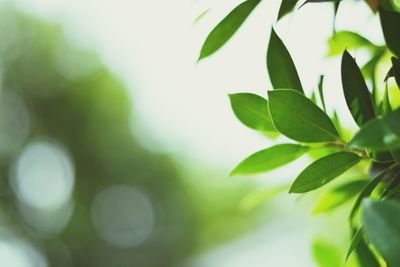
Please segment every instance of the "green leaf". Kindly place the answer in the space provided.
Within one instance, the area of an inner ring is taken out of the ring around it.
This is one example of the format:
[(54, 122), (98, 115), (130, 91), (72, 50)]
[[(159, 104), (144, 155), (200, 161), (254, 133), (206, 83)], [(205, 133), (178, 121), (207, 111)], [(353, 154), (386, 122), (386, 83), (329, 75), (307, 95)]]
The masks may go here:
[(400, 260), (400, 255), (399, 251), (400, 245), (400, 206), (398, 202), (386, 200), (387, 201), (377, 201), (367, 200), (363, 202), (362, 223), (367, 240), (376, 247), (378, 251), (383, 257), (389, 266), (399, 266)]
[(269, 111), (268, 106), (268, 101), (260, 96), (254, 94), (248, 93), (239, 93), (235, 94), (229, 94), (231, 104), (233, 111), (236, 116), (243, 124), (252, 129), (263, 132), (277, 132), (272, 122)]
[(299, 9), (305, 5), (311, 3), (315, 3), (330, 2), (336, 2), (336, 0), (306, 0), (299, 8)]
[(387, 114), (393, 111), (392, 110), (390, 103), (388, 92), (388, 88), (386, 85), (382, 101), (382, 114)]
[(199, 14), (195, 19), (193, 24), (196, 24), (209, 13), (210, 9), (208, 9), (204, 11)]
[(202, 47), (199, 59), (200, 60), (211, 55), (223, 46), (234, 34), (240, 27), (246, 19), (258, 4), (262, 0), (247, 0), (239, 5), (224, 18), (210, 33), (207, 37)]
[(304, 92), (301, 83), (299, 76), (293, 61), (287, 49), (282, 41), (278, 36), (272, 28), (267, 54), (267, 67), (270, 79), (274, 89), (281, 88), (287, 88), (296, 90), (302, 93)]
[(400, 29), (400, 13), (385, 10), (384, 8), (380, 7), (379, 10), (381, 24), (385, 40), (387, 47), (398, 57), (400, 57), (400, 33), (399, 35)]
[(326, 114), (326, 107), (325, 103), (323, 89), (324, 77), (325, 76), (321, 75), (319, 80), (318, 87), (319, 94), (323, 109)]
[(349, 31), (337, 31), (333, 36), (328, 39), (328, 47), (329, 47), (328, 51), (327, 56), (335, 56), (343, 53), (345, 49), (353, 50), (354, 49), (364, 47), (370, 49), (372, 52), (376, 47), (374, 44), (364, 37), (357, 33)]
[(358, 210), (361, 203), (364, 198), (369, 197), (374, 190), (377, 186), (384, 178), (386, 175), (388, 171), (388, 169), (385, 169), (375, 177), (369, 182), (358, 196), (356, 200), (350, 213), (349, 219), (352, 220)]
[(365, 241), (364, 235), (362, 229), (363, 228), (359, 228), (355, 233), (351, 241), (351, 243), (346, 256), (346, 261), (354, 250), (356, 251), (358, 261), (362, 267), (379, 267), (381, 266), (374, 255), (369, 248)]
[(345, 184), (337, 186), (324, 193), (317, 202), (317, 203), (312, 212), (314, 215), (319, 214), (330, 211), (338, 207), (351, 199), (357, 195), (368, 182), (365, 180), (355, 180)]
[(243, 174), (252, 174), (259, 173), (271, 170), (282, 166), (290, 162), (295, 160), (304, 154), (310, 149), (307, 147), (295, 144), (280, 144), (257, 152), (251, 155), (245, 159), (232, 171), (230, 175)]
[(375, 114), (370, 94), (362, 74), (353, 57), (345, 50), (343, 54), (341, 68), (342, 83), (347, 105), (354, 119), (359, 126), (361, 126), (367, 122), (375, 117)]
[(319, 267), (337, 267), (342, 265), (342, 261), (340, 252), (336, 246), (332, 245), (332, 244), (320, 239), (317, 239), (313, 241), (312, 246), (312, 254), (315, 261)]
[(269, 108), (272, 119), (276, 129), (281, 133), (294, 140), (302, 142), (323, 142), (338, 140), (338, 133), (329, 117), (317, 106), (314, 104), (302, 94), (297, 91), (286, 89), (278, 89), (276, 90), (268, 91), (269, 101)]
[(279, 20), (287, 14), (291, 12), (292, 11), (299, 0), (282, 0), (278, 14), (278, 20)]
[(338, 152), (322, 158), (314, 162), (301, 172), (292, 185), (289, 192), (292, 193), (304, 193), (318, 188), (326, 184), (349, 169), (354, 165), (358, 163), (361, 159), (358, 155), (353, 153), (347, 152)]
[(366, 148), (370, 149), (381, 150), (388, 150), (393, 149), (400, 148), (400, 109), (399, 109), (387, 114), (381, 118), (375, 119), (370, 121), (361, 127), (362, 128), (358, 131), (349, 144), (350, 147)]

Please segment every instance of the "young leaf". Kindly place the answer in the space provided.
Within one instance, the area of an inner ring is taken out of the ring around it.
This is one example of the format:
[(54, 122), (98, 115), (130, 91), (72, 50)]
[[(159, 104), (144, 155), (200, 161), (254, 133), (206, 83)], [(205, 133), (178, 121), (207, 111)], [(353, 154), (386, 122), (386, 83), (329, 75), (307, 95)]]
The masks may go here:
[(312, 246), (312, 254), (315, 261), (319, 267), (337, 267), (342, 265), (342, 262), (341, 255), (338, 249), (333, 245), (332, 244), (322, 240), (318, 239), (317, 239), (313, 241)]
[(325, 103), (323, 89), (324, 77), (325, 76), (321, 75), (319, 80), (318, 87), (319, 94), (323, 109), (326, 114), (326, 107)]
[(386, 169), (383, 171), (375, 177), (369, 182), (358, 196), (354, 204), (349, 216), (350, 222), (354, 217), (355, 215), (358, 210), (361, 203), (364, 198), (369, 197), (376, 187), (385, 177), (388, 172), (388, 169)]
[(355, 180), (339, 186), (333, 188), (323, 194), (318, 201), (312, 212), (313, 215), (319, 214), (330, 211), (338, 207), (357, 195), (362, 189), (366, 185), (367, 181), (365, 180)]
[(361, 126), (367, 122), (375, 117), (375, 114), (370, 94), (362, 74), (353, 57), (345, 50), (343, 54), (341, 66), (341, 70), (342, 82), (344, 93), (346, 99), (347, 105), (354, 119), (359, 126)]
[(314, 104), (302, 94), (296, 91), (287, 89), (280, 89), (276, 90), (268, 91), (269, 101), (269, 108), (272, 119), (276, 129), (281, 133), (294, 140), (302, 142), (324, 142), (338, 140), (338, 133), (329, 117), (317, 106)]
[(314, 162), (301, 172), (292, 185), (289, 192), (292, 193), (304, 193), (318, 188), (326, 184), (332, 180), (346, 171), (362, 159), (356, 154), (348, 152), (338, 152), (322, 158)]
[(370, 121), (363, 126), (353, 138), (349, 144), (350, 147), (366, 148), (370, 149), (381, 150), (386, 150), (400, 148), (400, 109), (399, 109), (387, 114), (381, 118), (375, 119)]
[(287, 88), (296, 90), (302, 93), (304, 93), (298, 73), (289, 52), (282, 41), (272, 28), (267, 54), (267, 67), (270, 79), (274, 89), (281, 88)]
[(381, 23), (381, 24), (385, 40), (387, 47), (398, 57), (400, 57), (400, 33), (399, 35), (400, 29), (400, 13), (395, 12), (386, 10), (380, 6), (379, 11)]
[(268, 105), (268, 101), (260, 96), (254, 94), (248, 93), (239, 93), (235, 94), (229, 94), (231, 104), (233, 111), (236, 116), (243, 124), (252, 129), (263, 132), (277, 132), (273, 125), (272, 120), (269, 113)]
[(388, 200), (384, 201), (377, 201), (367, 200), (363, 202), (363, 210), (361, 220), (363, 224), (363, 228), (368, 241), (373, 244), (383, 257), (389, 266), (398, 266), (400, 262), (400, 255), (399, 251), (400, 245), (400, 203)]
[(207, 37), (202, 47), (199, 59), (200, 60), (211, 55), (223, 46), (234, 34), (239, 28), (254, 9), (258, 5), (261, 0), (247, 0), (239, 5), (224, 18), (210, 33)]
[(376, 46), (366, 38), (357, 33), (349, 31), (338, 31), (340, 32), (335, 32), (333, 36), (328, 40), (328, 47), (329, 47), (327, 56), (333, 56), (337, 55), (342, 54), (345, 49), (350, 49), (352, 50), (358, 48), (364, 47), (372, 50), (376, 49)]
[(282, 166), (290, 162), (295, 160), (307, 152), (310, 149), (307, 147), (295, 144), (280, 144), (257, 152), (251, 155), (245, 159), (232, 171), (230, 175), (241, 174), (254, 174), (263, 172), (271, 170)]
[(278, 14), (278, 16), (277, 20), (279, 20), (287, 14), (291, 12), (292, 11), (299, 0), (282, 0)]

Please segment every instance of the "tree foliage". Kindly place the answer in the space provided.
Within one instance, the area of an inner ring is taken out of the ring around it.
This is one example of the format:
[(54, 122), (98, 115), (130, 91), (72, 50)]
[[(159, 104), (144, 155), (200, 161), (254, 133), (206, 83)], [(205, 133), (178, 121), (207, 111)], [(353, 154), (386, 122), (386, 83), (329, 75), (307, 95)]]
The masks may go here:
[[(291, 139), (293, 143), (280, 144), (261, 150), (246, 158), (230, 174), (251, 174), (268, 171), (283, 166), (307, 153), (316, 160), (298, 174), (288, 192), (300, 194), (323, 187), (350, 169), (358, 168), (365, 172), (363, 166), (369, 165), (368, 170), (362, 178), (350, 179), (326, 190), (315, 206), (314, 213), (328, 212), (354, 198), (353, 206), (349, 214), (349, 224), (353, 234), (347, 257), (355, 251), (360, 266), (379, 266), (383, 261), (390, 267), (399, 266), (400, 214), (399, 194), (400, 190), (400, 108), (394, 104), (397, 100), (389, 95), (388, 90), (400, 90), (400, 11), (394, 0), (365, 0), (373, 14), (380, 17), (381, 28), (386, 44), (382, 46), (376, 45), (360, 34), (348, 31), (334, 32), (332, 37), (328, 40), (328, 57), (342, 55), (341, 66), (341, 85), (349, 111), (359, 129), (351, 134), (350, 138), (344, 134), (346, 130), (336, 112), (328, 113), (324, 105), (330, 101), (323, 96), (323, 74), (318, 85), (318, 93), (322, 106), (318, 105), (317, 92), (313, 92), (310, 98), (306, 96), (294, 62), (289, 51), (276, 31), (272, 28), (267, 50), (266, 65), (272, 86), (263, 97), (245, 93), (231, 95), (231, 104), (235, 114), (242, 123), (254, 130), (262, 132), (276, 132)], [(210, 43), (219, 44), (212, 47), (212, 53), (223, 46), (254, 9), (260, 1), (248, 0), (239, 5), (212, 30), (202, 49), (201, 59), (211, 54), (202, 51), (210, 51)], [(322, 2), (332, 2), (335, 17), (341, 0), (321, 0), (311, 1), (283, 0), (277, 16), (278, 24), (280, 19), (291, 12), (295, 12), (297, 6)], [(338, 266), (335, 258), (330, 261), (325, 260), (335, 254), (329, 244), (316, 242), (313, 246), (313, 253), (319, 266)], [(370, 59), (362, 66), (356, 63), (356, 59), (345, 49), (353, 50), (360, 48), (367, 49), (370, 53)], [(385, 80), (380, 80), (376, 72), (378, 64), (385, 66), (387, 73)], [(323, 151), (322, 156), (315, 157), (317, 151)], [(384, 92), (379, 91), (384, 86)], [(356, 216), (361, 210), (361, 216)]]

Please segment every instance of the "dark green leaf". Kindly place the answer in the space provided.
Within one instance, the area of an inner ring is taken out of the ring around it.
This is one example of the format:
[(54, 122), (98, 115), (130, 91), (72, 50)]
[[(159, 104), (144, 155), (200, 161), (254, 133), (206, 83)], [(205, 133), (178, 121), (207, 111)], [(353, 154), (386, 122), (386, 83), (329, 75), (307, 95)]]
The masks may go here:
[(383, 171), (375, 177), (369, 182), (358, 196), (352, 209), (350, 213), (350, 220), (352, 220), (358, 210), (361, 203), (364, 198), (369, 197), (376, 187), (386, 176), (386, 173), (387, 175), (389, 169), (386, 169)]
[(387, 200), (383, 201), (379, 201), (365, 200), (363, 203), (362, 221), (363, 227), (367, 240), (372, 244), (373, 244), (383, 257), (389, 266), (399, 266), (400, 260), (400, 255), (399, 251), (400, 245), (400, 204), (397, 202)]
[(354, 137), (349, 144), (350, 147), (366, 148), (380, 150), (386, 150), (400, 148), (400, 109), (399, 109), (387, 114), (381, 118), (375, 119), (370, 121), (363, 126)]
[(362, 74), (353, 57), (345, 50), (343, 54), (341, 66), (341, 72), (343, 89), (347, 104), (354, 119), (359, 126), (361, 126), (367, 122), (375, 117), (375, 114), (370, 94)]
[(282, 0), (279, 11), (278, 16), (278, 20), (279, 20), (287, 14), (291, 12), (292, 11), (299, 0)]
[(282, 41), (275, 32), (272, 28), (267, 54), (267, 67), (270, 79), (274, 89), (283, 88), (293, 89), (303, 93), (303, 89), (296, 68), (292, 59), (287, 49)]
[(354, 49), (364, 47), (369, 49), (372, 51), (377, 47), (367, 39), (359, 34), (354, 32), (348, 31), (339, 31), (334, 34), (328, 41), (328, 45), (329, 47), (327, 56), (333, 56), (337, 55), (342, 54), (345, 49)]
[(307, 4), (311, 3), (315, 3), (328, 2), (334, 2), (337, 0), (307, 0), (298, 8), (300, 8)]
[(362, 267), (379, 267), (381, 266), (374, 255), (371, 251), (366, 243), (362, 229), (363, 228), (359, 228), (355, 233), (352, 238), (351, 243), (346, 256), (346, 261), (354, 250), (356, 251), (358, 261)]
[(219, 49), (230, 39), (243, 23), (257, 5), (259, 4), (260, 0), (247, 0), (239, 5), (224, 18), (210, 33), (207, 37), (202, 47), (199, 59), (200, 60), (211, 55)]
[(320, 142), (333, 141), (338, 139), (338, 133), (329, 117), (317, 106), (314, 104), (302, 94), (297, 91), (286, 89), (280, 89), (276, 90), (268, 91), (269, 101), (269, 108), (272, 119), (276, 129), (281, 133), (294, 140), (302, 142)]
[(318, 214), (330, 211), (338, 207), (357, 195), (368, 182), (365, 180), (355, 180), (339, 186), (333, 188), (326, 192), (321, 196), (313, 210), (312, 214)]
[(381, 24), (385, 40), (387, 47), (398, 57), (400, 57), (400, 13), (385, 10), (382, 6), (379, 10)]
[(354, 165), (358, 163), (361, 159), (358, 155), (353, 153), (347, 152), (338, 152), (322, 158), (314, 162), (301, 172), (292, 185), (289, 192), (292, 193), (304, 193), (318, 188), (326, 184), (349, 169)]
[(341, 256), (340, 252), (337, 247), (323, 240), (317, 239), (312, 243), (312, 254), (315, 261), (319, 267), (336, 267), (341, 266), (342, 262)]
[(307, 152), (310, 149), (307, 147), (295, 144), (281, 144), (257, 152), (251, 155), (245, 159), (232, 171), (230, 175), (241, 174), (252, 174), (259, 173), (271, 170), (282, 166), (290, 162), (295, 160)]
[(268, 101), (260, 96), (254, 94), (246, 93), (239, 93), (235, 94), (231, 94), (229, 95), (232, 108), (236, 116), (243, 124), (252, 129), (263, 132), (277, 132), (272, 123), (272, 120), (269, 113), (268, 105)]
[(325, 76), (321, 75), (319, 80), (318, 87), (319, 95), (321, 100), (322, 106), (324, 111), (326, 112), (326, 107), (325, 103), (323, 89), (324, 77)]

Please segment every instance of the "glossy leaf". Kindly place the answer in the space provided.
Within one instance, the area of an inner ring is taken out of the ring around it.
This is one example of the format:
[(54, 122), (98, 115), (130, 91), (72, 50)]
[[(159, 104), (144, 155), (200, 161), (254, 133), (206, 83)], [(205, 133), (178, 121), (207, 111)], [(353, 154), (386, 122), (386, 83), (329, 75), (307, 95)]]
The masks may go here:
[(377, 47), (366, 38), (357, 33), (349, 31), (339, 31), (334, 33), (334, 34), (328, 41), (328, 56), (333, 56), (337, 55), (342, 54), (345, 49), (349, 49), (350, 50), (363, 47), (370, 49), (372, 51)]
[(199, 60), (209, 56), (214, 53), (224, 45), (234, 34), (240, 27), (253, 10), (259, 4), (260, 0), (247, 0), (239, 5), (224, 18), (210, 33), (207, 37), (204, 44), (203, 44), (199, 58)]
[(342, 261), (340, 252), (336, 246), (332, 245), (332, 244), (320, 239), (317, 239), (313, 241), (312, 246), (312, 254), (315, 261), (319, 267), (336, 267), (341, 266)]
[(322, 142), (333, 141), (338, 138), (338, 133), (329, 117), (317, 106), (314, 104), (302, 94), (294, 90), (282, 89), (277, 90), (268, 91), (269, 101), (269, 108), (272, 120), (277, 130), (284, 135), (294, 140), (302, 142)]
[(368, 182), (365, 180), (356, 180), (335, 187), (326, 192), (321, 196), (312, 212), (314, 214), (318, 214), (330, 211), (336, 208), (345, 203), (356, 196), (364, 187)]
[(272, 28), (268, 47), (267, 56), (267, 67), (270, 79), (274, 89), (283, 88), (288, 88), (296, 90), (303, 93), (303, 90), (299, 76), (293, 61), (287, 49), (282, 41)]
[(322, 158), (314, 162), (301, 172), (292, 185), (290, 189), (290, 193), (304, 193), (318, 188), (326, 184), (346, 171), (359, 162), (362, 159), (356, 154), (348, 152), (338, 152)]
[(295, 144), (280, 144), (257, 152), (251, 155), (242, 161), (231, 173), (231, 175), (240, 174), (252, 174), (259, 173), (271, 170), (282, 166), (290, 162), (295, 160), (307, 152), (310, 149), (307, 147)]
[(376, 247), (378, 251), (383, 257), (389, 266), (397, 266), (400, 262), (400, 255), (399, 251), (400, 245), (400, 203), (388, 200), (384, 201), (377, 201), (367, 200), (363, 202), (362, 223), (367, 240)]
[(379, 10), (380, 17), (382, 29), (387, 47), (398, 57), (400, 57), (400, 36), (399, 31), (400, 33), (400, 13), (391, 11), (388, 11), (381, 7)]
[(299, 0), (282, 0), (278, 14), (278, 20), (279, 20), (287, 14), (293, 11), (293, 10), (295, 6)]
[(375, 119), (370, 121), (363, 126), (356, 134), (349, 144), (350, 147), (366, 148), (371, 149), (382, 150), (386, 150), (400, 148), (400, 109), (399, 109), (387, 114), (381, 118)]
[(385, 178), (387, 173), (388, 173), (388, 168), (380, 173), (375, 177), (371, 180), (369, 182), (358, 196), (356, 200), (350, 213), (350, 219), (351, 221), (354, 217), (359, 208), (362, 201), (364, 199), (370, 196), (379, 183)]
[(354, 119), (359, 126), (361, 126), (367, 122), (375, 117), (375, 114), (370, 94), (362, 74), (353, 57), (345, 50), (343, 54), (341, 66), (341, 71), (342, 83), (344, 94), (346, 99), (347, 105)]
[(268, 101), (260, 96), (254, 94), (248, 93), (239, 93), (235, 94), (229, 94), (231, 104), (233, 111), (236, 116), (243, 124), (252, 129), (263, 132), (277, 132), (273, 125), (272, 120), (269, 113), (268, 105)]

